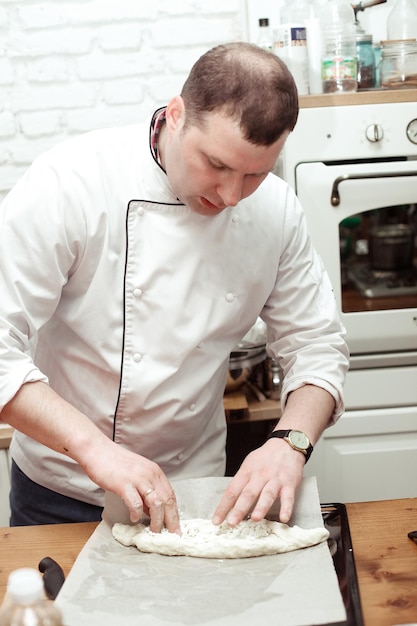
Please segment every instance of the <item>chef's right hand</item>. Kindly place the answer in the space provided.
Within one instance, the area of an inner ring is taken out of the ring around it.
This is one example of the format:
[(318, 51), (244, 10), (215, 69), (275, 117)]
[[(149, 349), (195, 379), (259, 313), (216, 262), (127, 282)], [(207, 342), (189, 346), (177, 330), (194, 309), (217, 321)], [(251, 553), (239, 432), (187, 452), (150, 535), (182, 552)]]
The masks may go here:
[(104, 489), (116, 493), (124, 502), (129, 510), (131, 523), (138, 523), (145, 512), (150, 518), (150, 530), (159, 533), (164, 527), (170, 532), (181, 534), (178, 508), (174, 491), (166, 476), (157, 464), (144, 457), (134, 453), (108, 440), (111, 446), (106, 446), (106, 451), (100, 449), (99, 458), (90, 456), (91, 462), (83, 463), (84, 470), (93, 481)]
[(71, 458), (79, 464), (92, 481), (105, 490), (116, 494), (123, 499), (129, 509), (131, 522), (137, 523), (145, 511), (151, 518), (151, 531), (160, 532), (164, 526), (171, 532), (180, 533), (179, 515), (174, 491), (166, 476), (157, 464), (118, 445), (103, 433), (88, 417), (62, 398), (48, 385), (43, 382), (31, 382), (23, 385), (12, 399), (2, 410), (1, 419), (27, 435), (52, 449)]

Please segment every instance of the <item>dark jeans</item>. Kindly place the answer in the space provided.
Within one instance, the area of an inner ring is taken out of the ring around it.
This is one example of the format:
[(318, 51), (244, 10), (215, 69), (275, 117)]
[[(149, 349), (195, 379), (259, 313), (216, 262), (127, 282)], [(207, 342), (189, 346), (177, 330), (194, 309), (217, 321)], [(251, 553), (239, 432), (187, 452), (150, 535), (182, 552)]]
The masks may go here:
[(57, 493), (41, 486), (29, 479), (20, 469), (14, 461), (12, 461), (11, 474), (10, 506), (11, 510), (10, 526), (19, 526), (62, 523), (94, 521), (101, 521), (102, 507), (83, 502)]

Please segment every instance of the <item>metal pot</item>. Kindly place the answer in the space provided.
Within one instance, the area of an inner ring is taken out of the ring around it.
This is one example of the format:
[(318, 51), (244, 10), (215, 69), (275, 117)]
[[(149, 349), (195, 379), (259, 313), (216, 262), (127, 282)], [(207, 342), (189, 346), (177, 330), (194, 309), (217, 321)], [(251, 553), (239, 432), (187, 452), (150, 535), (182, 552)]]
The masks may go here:
[(369, 249), (370, 263), (373, 270), (394, 271), (409, 269), (413, 265), (414, 247), (414, 230), (410, 225), (404, 224), (393, 224), (391, 225), (382, 225), (373, 227), (370, 231)]
[(266, 358), (266, 344), (261, 344), (253, 345), (249, 343), (242, 341), (235, 348), (230, 355), (229, 362), (229, 370), (227, 375), (226, 388), (226, 392), (234, 391), (242, 386), (242, 385), (249, 377), (253, 371), (255, 366)]

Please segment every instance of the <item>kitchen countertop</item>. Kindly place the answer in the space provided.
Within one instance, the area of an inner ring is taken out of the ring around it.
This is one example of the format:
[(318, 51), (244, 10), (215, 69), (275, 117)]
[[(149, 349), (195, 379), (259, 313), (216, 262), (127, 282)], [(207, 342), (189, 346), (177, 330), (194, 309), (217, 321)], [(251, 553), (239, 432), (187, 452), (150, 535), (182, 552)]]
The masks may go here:
[[(396, 624), (417, 623), (417, 546), (407, 536), (408, 531), (417, 530), (417, 498), (385, 501), (346, 504), (347, 509), (358, 578), (364, 621), (364, 626), (392, 626)], [(15, 568), (25, 566), (36, 568), (42, 557), (49, 556), (57, 561), (67, 575), (81, 549), (96, 527), (96, 523), (8, 528), (0, 528), (0, 600), (3, 598), (9, 573)]]

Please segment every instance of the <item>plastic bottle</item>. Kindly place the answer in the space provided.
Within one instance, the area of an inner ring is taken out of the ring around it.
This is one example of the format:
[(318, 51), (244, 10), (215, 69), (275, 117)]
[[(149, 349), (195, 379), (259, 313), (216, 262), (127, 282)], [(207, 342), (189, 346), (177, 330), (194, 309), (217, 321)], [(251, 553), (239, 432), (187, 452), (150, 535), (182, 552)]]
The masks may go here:
[(394, 6), (387, 19), (387, 34), (388, 40), (401, 40), (413, 38), (417, 38), (417, 7), (416, 0), (396, 0)]
[(305, 21), (309, 16), (313, 5), (307, 0), (287, 0), (283, 6), (280, 11), (280, 23), (286, 23), (295, 22), (304, 25)]
[(273, 38), (268, 18), (260, 18), (258, 22), (259, 25), (258, 30), (257, 45), (265, 49), (272, 51), (273, 47)]
[(322, 77), (324, 93), (343, 92), (353, 92), (357, 90), (357, 61), (355, 19), (353, 7), (347, 0), (328, 0), (320, 12), (320, 19), (322, 30), (323, 47), (322, 52)]
[(280, 12), (280, 23), (278, 27), (274, 32), (274, 48), (275, 54), (281, 58), (286, 63), (294, 78), (299, 95), (309, 94), (308, 58), (307, 45), (307, 30), (305, 22), (310, 10), (309, 3), (305, 0), (290, 0), (284, 4)]
[(63, 623), (60, 612), (53, 602), (47, 599), (44, 593), (42, 576), (37, 570), (29, 568), (22, 568), (14, 571), (9, 575), (6, 597), (0, 611), (0, 626), (62, 626)]

